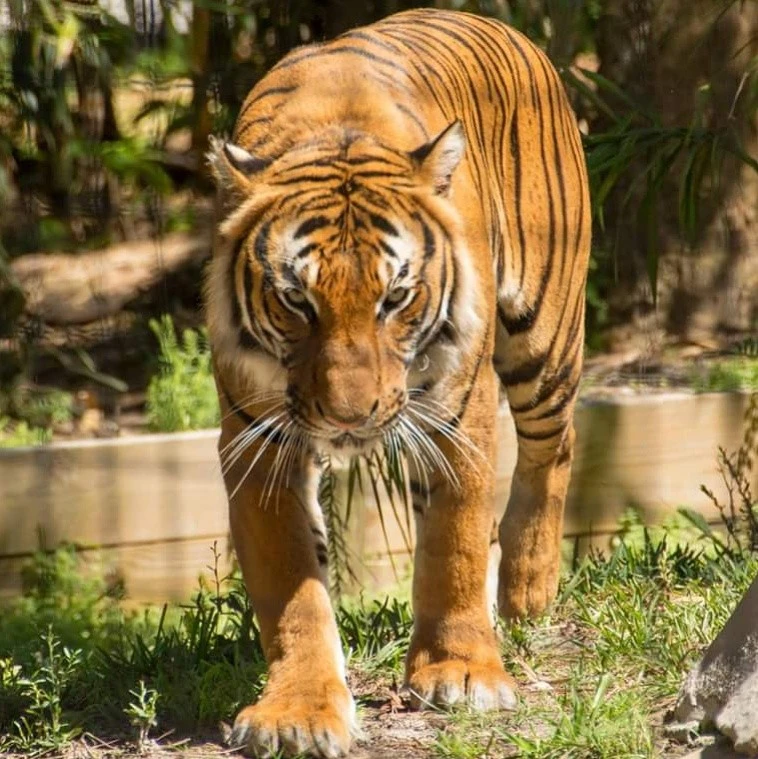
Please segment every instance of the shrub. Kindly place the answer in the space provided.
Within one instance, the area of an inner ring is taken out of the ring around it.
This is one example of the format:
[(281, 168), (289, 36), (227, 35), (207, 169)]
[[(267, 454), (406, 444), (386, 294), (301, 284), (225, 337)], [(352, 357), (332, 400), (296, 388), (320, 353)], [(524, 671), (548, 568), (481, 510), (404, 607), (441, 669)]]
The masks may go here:
[(155, 431), (168, 432), (210, 428), (219, 424), (220, 414), (211, 365), (211, 357), (206, 330), (185, 330), (179, 341), (171, 316), (165, 315), (159, 320), (150, 320), (150, 326), (158, 340), (160, 351), (160, 372), (150, 380), (147, 395), (147, 410), (149, 427)]

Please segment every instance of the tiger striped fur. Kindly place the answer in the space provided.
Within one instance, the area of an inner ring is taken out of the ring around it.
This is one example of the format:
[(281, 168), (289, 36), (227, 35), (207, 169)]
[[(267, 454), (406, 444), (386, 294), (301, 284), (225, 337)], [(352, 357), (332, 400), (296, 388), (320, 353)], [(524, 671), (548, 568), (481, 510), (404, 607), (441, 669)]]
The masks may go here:
[(257, 755), (306, 752), (321, 757), (343, 756), (350, 744), (354, 710), (325, 581), (326, 533), (317, 501), (318, 453), (359, 453), (376, 444), (402, 445), (407, 455), (417, 528), (413, 593), (415, 627), (406, 662), (406, 681), (416, 705), (467, 702), (479, 709), (512, 708), (515, 686), (501, 663), (488, 604), (488, 564), (493, 521), (495, 422), (500, 390), (507, 394), (518, 436), (518, 455), (507, 512), (500, 525), (499, 610), (507, 619), (541, 613), (556, 594), (563, 512), (574, 442), (572, 415), (582, 366), (584, 294), (590, 239), (589, 199), (580, 136), (558, 76), (544, 54), (519, 33), (494, 20), (453, 12), (419, 10), (401, 13), (332, 41), (293, 50), (257, 84), (242, 107), (231, 143), (214, 142), (210, 160), (219, 188), (221, 219), (206, 288), (206, 305), (223, 418), (220, 451), (229, 498), (233, 540), (259, 624), (270, 673), (262, 698), (239, 714), (232, 739)]

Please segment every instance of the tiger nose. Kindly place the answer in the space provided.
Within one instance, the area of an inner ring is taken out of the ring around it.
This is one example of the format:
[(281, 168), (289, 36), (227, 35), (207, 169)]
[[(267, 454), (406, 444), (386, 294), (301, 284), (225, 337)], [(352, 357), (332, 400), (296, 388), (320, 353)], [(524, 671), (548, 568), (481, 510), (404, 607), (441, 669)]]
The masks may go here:
[(328, 413), (324, 411), (323, 407), (319, 401), (315, 401), (315, 405), (318, 412), (327, 423), (339, 429), (346, 431), (354, 430), (364, 426), (372, 419), (378, 408), (379, 402), (377, 398), (368, 414), (357, 414), (349, 417), (336, 413), (334, 409), (329, 409)]

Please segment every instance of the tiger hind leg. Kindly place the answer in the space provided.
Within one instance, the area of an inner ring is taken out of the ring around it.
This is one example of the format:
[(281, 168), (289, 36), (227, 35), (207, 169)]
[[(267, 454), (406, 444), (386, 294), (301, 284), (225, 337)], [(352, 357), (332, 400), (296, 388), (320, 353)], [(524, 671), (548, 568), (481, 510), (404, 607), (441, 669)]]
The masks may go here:
[(499, 567), (498, 604), (500, 615), (507, 619), (537, 616), (543, 612), (556, 596), (560, 569), (564, 508), (570, 477), (574, 446), (573, 412), (582, 364), (581, 335), (576, 336), (578, 348), (569, 351), (571, 358), (553, 363), (548, 361), (540, 366), (538, 358), (522, 359), (513, 369), (499, 373), (507, 394), (517, 433), (518, 452), (508, 505), (499, 529), (499, 539), (502, 553)]

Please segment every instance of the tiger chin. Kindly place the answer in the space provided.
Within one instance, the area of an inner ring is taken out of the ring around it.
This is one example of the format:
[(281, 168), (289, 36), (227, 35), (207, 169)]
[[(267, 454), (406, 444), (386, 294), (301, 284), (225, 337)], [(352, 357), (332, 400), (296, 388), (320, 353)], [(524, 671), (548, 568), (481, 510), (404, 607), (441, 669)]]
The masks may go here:
[[(563, 512), (574, 446), (573, 410), (582, 368), (584, 292), (590, 241), (589, 200), (580, 137), (559, 78), (542, 52), (505, 24), (462, 13), (419, 9), (399, 14), (331, 41), (294, 50), (257, 83), (243, 105), (230, 142), (213, 141), (209, 162), (218, 187), (219, 222), (206, 284), (206, 309), (223, 420), (219, 451), (228, 496), (232, 538), (259, 626), (270, 674), (261, 699), (239, 712), (231, 742), (258, 756), (308, 754), (326, 758), (345, 756), (355, 733), (355, 711), (327, 586), (327, 534), (317, 501), (322, 454), (352, 455), (390, 446), (404, 453), (416, 522), (413, 591), (414, 626), (404, 677), (414, 707), (466, 705), (483, 710), (514, 708), (516, 684), (504, 668), (492, 622), (495, 603), (506, 620), (541, 614), (557, 592)], [(518, 453), (506, 514), (498, 526), (493, 519), (496, 421), (500, 396), (507, 398), (517, 433)]]

